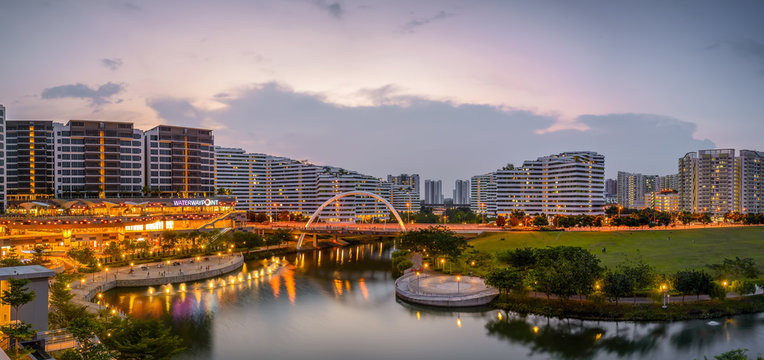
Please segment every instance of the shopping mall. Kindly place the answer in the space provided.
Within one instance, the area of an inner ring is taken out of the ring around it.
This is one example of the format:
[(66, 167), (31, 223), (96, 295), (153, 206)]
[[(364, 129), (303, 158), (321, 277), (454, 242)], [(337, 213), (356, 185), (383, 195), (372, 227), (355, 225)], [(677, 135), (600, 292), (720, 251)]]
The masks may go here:
[(54, 251), (64, 250), (70, 246), (90, 245), (98, 250), (108, 242), (126, 240), (151, 241), (154, 246), (162, 230), (187, 231), (235, 227), (245, 220), (245, 213), (238, 211), (234, 211), (235, 199), (227, 197), (213, 197), (211, 198), (113, 198), (91, 199), (43, 199), (32, 201), (9, 202), (6, 215), (0, 217), (0, 245), (4, 251), (13, 244), (22, 250), (30, 250), (39, 245), (45, 246)]

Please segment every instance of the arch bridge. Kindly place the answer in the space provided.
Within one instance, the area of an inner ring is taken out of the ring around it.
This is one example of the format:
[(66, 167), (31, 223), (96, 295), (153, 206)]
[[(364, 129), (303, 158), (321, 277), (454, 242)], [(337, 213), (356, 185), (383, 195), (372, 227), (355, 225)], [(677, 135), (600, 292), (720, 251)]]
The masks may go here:
[[(303, 243), (306, 232), (312, 223), (318, 218), (321, 211), (331, 203), (348, 196), (367, 196), (375, 199), (381, 202), (392, 212), (401, 228), (401, 231), (406, 231), (404, 223), (396, 210), (388, 201), (376, 194), (364, 191), (351, 191), (335, 195), (326, 201), (315, 211), (306, 224), (299, 238), (297, 245), (297, 249), (299, 250)], [(314, 246), (317, 247), (317, 241), (314, 236)]]

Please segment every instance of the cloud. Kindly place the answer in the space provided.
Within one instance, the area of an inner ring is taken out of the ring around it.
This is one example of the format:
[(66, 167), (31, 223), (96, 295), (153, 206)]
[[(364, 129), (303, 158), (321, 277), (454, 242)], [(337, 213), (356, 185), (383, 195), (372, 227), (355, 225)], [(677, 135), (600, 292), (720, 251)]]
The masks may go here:
[(404, 24), (403, 28), (404, 32), (410, 33), (414, 33), (416, 29), (420, 27), (428, 24), (432, 22), (444, 19), (455, 16), (455, 14), (444, 12), (446, 11), (441, 11), (431, 17), (416, 19)]
[(321, 9), (327, 12), (331, 16), (335, 19), (341, 20), (344, 13), (344, 9), (339, 2), (328, 2), (324, 0), (318, 0), (311, 2), (316, 6)]
[(560, 130), (540, 135), (539, 130), (548, 128), (560, 120), (553, 116), (508, 108), (473, 104), (456, 104), (410, 96), (404, 104), (386, 101), (395, 87), (391, 85), (366, 91), (379, 99), (374, 105), (349, 107), (330, 103), (322, 95), (298, 92), (277, 83), (266, 83), (213, 99), (226, 105), (216, 110), (202, 110), (186, 100), (160, 99), (148, 103), (166, 123), (214, 128), (216, 145), (242, 148), (248, 151), (274, 154), (339, 166), (380, 177), (389, 173), (416, 172), (427, 178), (443, 179), (447, 183), (495, 170), (508, 162), (519, 165), (522, 161), (565, 151), (588, 150), (600, 152), (606, 156), (608, 177), (622, 170), (665, 175), (677, 172), (677, 159), (690, 151), (715, 147), (712, 141), (694, 139), (695, 124), (668, 117), (648, 114), (616, 114), (579, 116), (575, 121), (586, 125), (587, 130)]
[(162, 98), (157, 99), (151, 99), (147, 100), (147, 105), (156, 111), (158, 116), (163, 119), (172, 120), (172, 124), (182, 124), (191, 127), (205, 127), (204, 122), (204, 116), (203, 111), (196, 108), (187, 100), (182, 99)]
[[(73, 98), (87, 99), (90, 100), (90, 105), (96, 107), (112, 102), (112, 97), (124, 91), (124, 85), (109, 82), (100, 86), (95, 90), (86, 85), (81, 83), (58, 86), (44, 89), (41, 94), (42, 99)], [(119, 98), (116, 102), (121, 102)]]
[(704, 50), (717, 50), (725, 48), (744, 58), (751, 59), (764, 67), (764, 43), (751, 39), (742, 39), (740, 40), (716, 42), (704, 48)]
[(120, 68), (123, 64), (123, 63), (122, 59), (118, 58), (104, 58), (100, 60), (100, 61), (102, 65), (114, 71)]

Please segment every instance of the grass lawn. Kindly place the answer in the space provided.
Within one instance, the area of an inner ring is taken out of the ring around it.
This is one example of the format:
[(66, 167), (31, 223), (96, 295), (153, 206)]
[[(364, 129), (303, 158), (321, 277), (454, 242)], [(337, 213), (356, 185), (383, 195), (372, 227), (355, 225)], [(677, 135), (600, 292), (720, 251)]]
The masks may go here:
[[(597, 231), (589, 232), (515, 232), (485, 233), (470, 242), (476, 249), (491, 252), (522, 247), (540, 247), (562, 245), (584, 247), (601, 259), (603, 265), (611, 267), (629, 259), (636, 259), (639, 255), (648, 263), (656, 267), (657, 272), (668, 274), (687, 269), (700, 268), (709, 263), (720, 263), (724, 258), (745, 257), (753, 258), (762, 274), (764, 271), (764, 226), (750, 227), (682, 230), (669, 230), (602, 232)], [(606, 253), (602, 252), (602, 247), (606, 248)]]

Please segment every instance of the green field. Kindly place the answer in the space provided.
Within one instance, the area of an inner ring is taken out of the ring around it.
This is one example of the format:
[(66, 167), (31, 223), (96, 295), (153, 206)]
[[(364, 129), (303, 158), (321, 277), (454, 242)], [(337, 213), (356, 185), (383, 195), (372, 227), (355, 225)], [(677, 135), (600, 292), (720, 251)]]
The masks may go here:
[[(515, 232), (485, 233), (470, 242), (477, 250), (496, 251), (524, 247), (540, 247), (562, 245), (584, 247), (601, 259), (603, 265), (612, 267), (628, 259), (637, 259), (640, 255), (645, 262), (655, 266), (657, 271), (667, 274), (686, 269), (700, 268), (709, 263), (720, 263), (724, 258), (749, 257), (754, 259), (761, 273), (764, 273), (764, 226), (751, 227), (681, 230), (625, 231), (613, 232), (598, 231), (588, 232)], [(606, 248), (606, 253), (602, 252), (602, 247)]]

